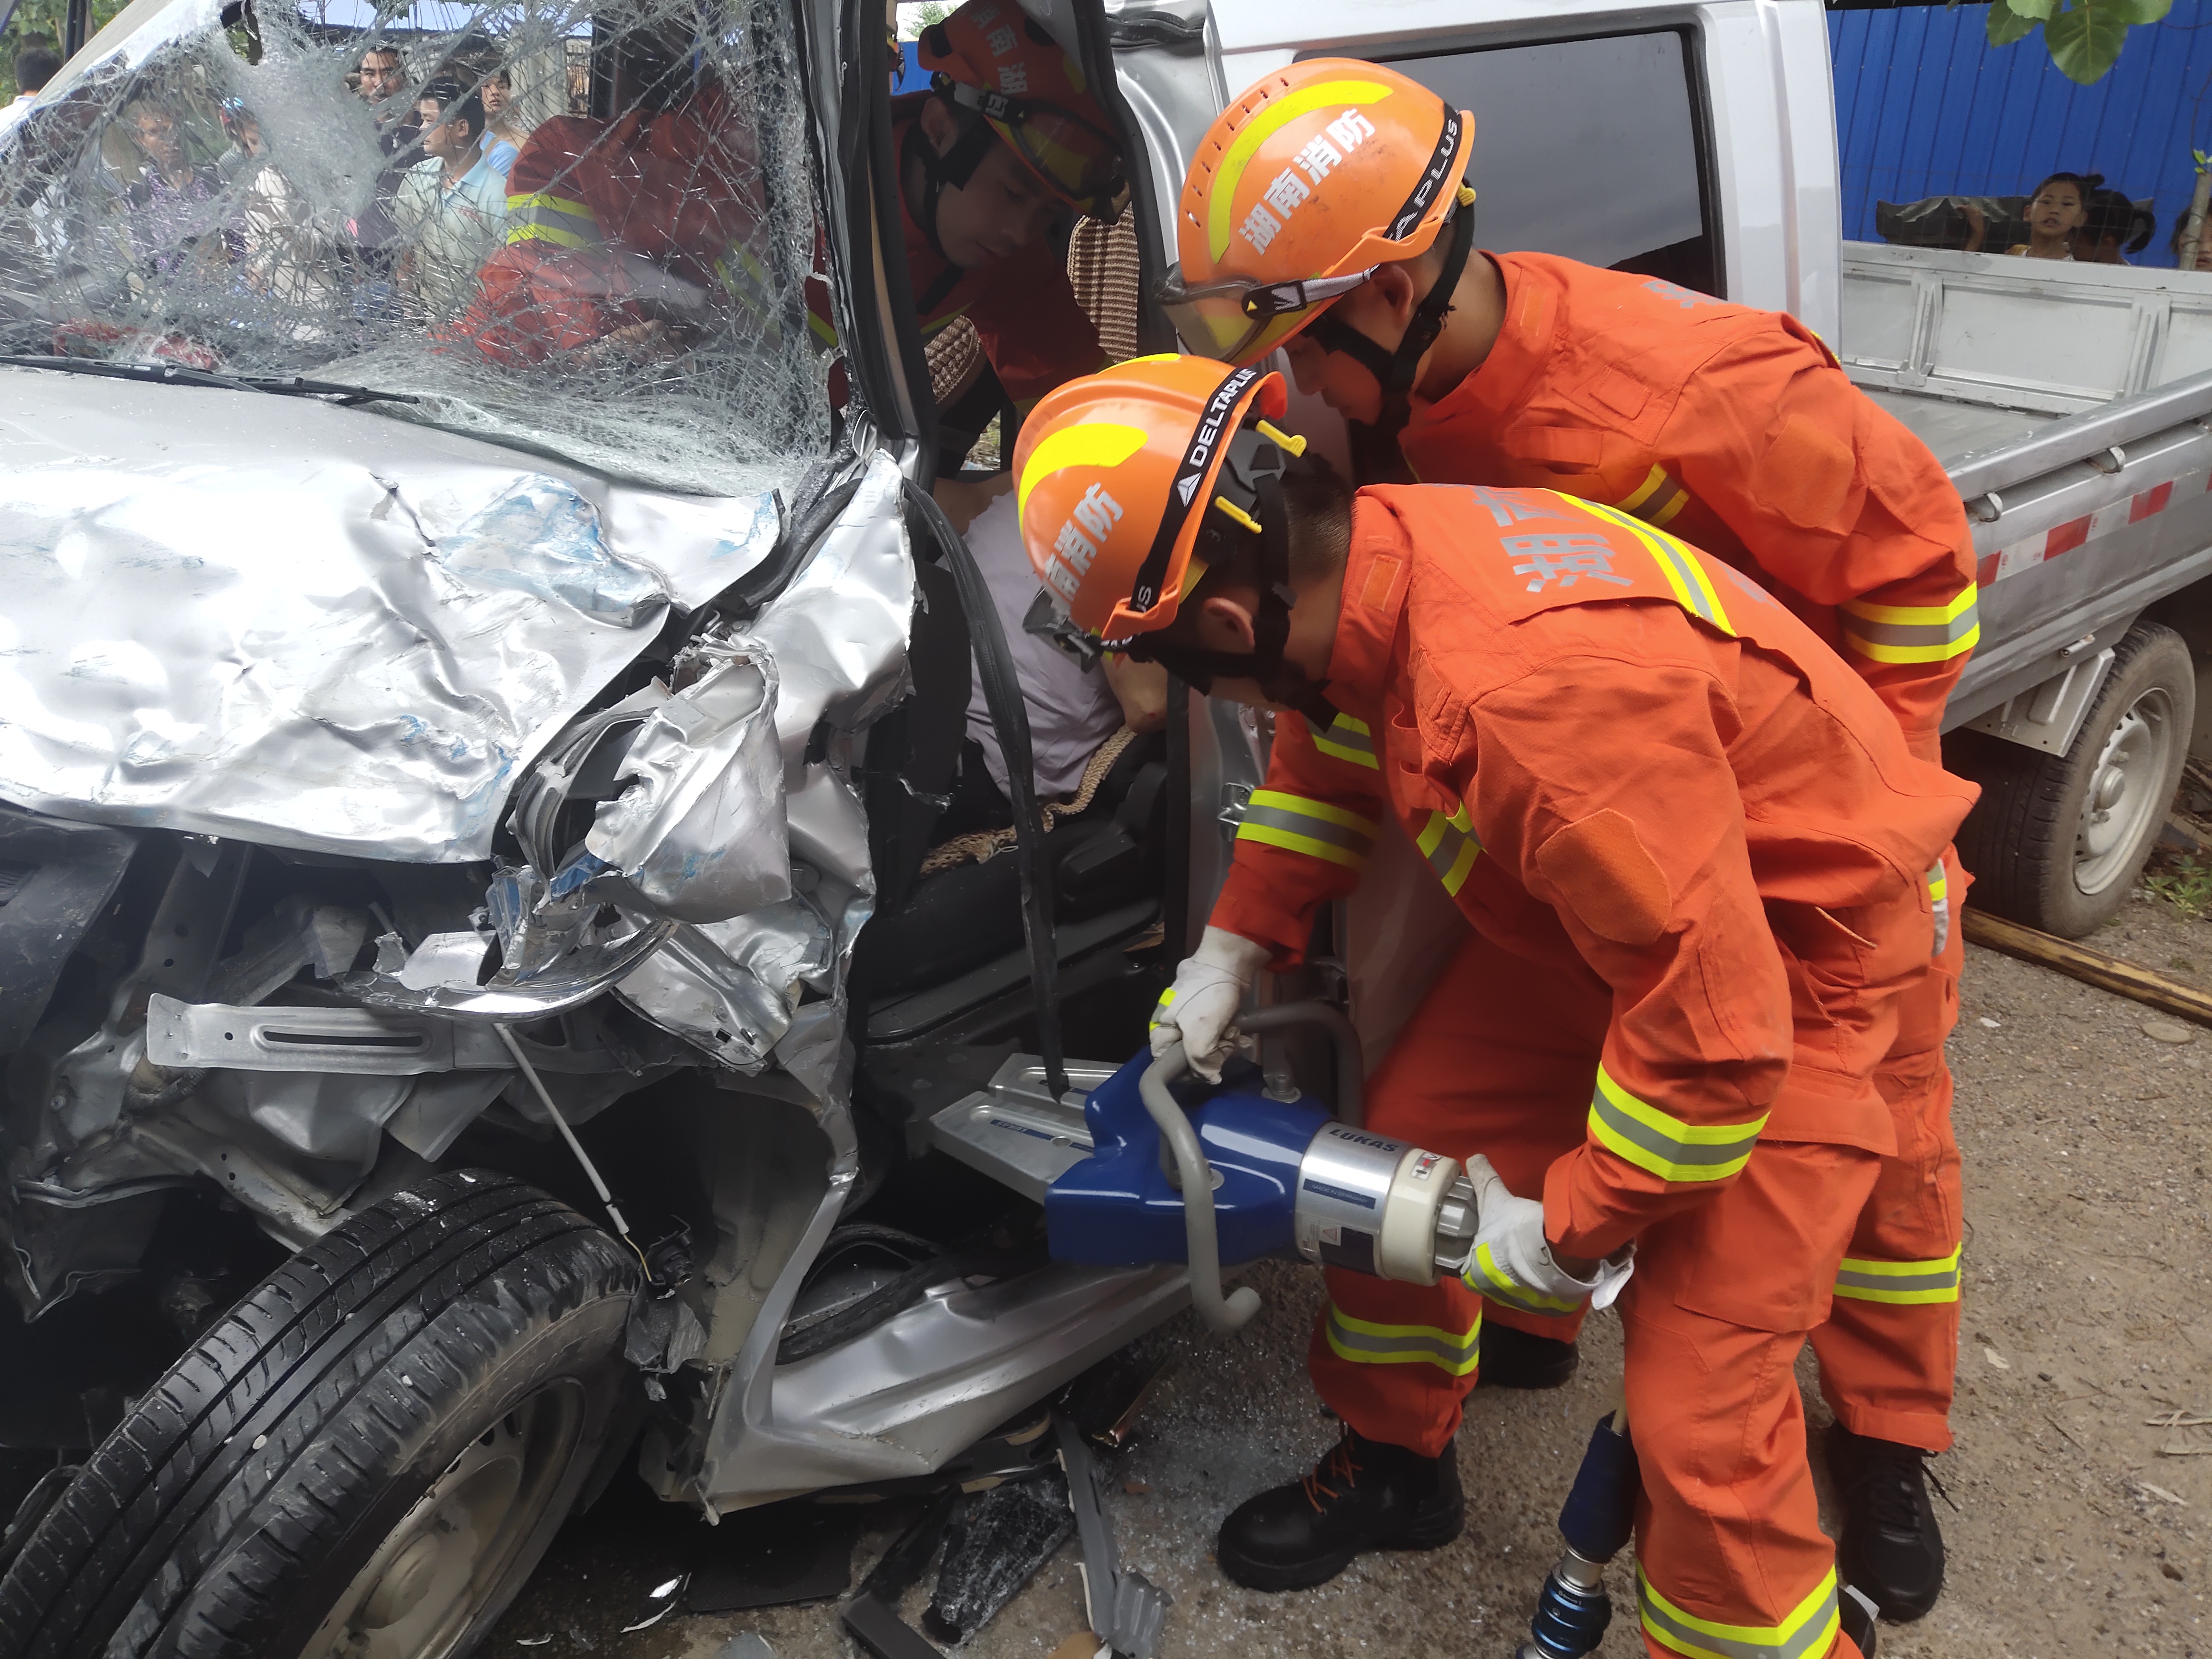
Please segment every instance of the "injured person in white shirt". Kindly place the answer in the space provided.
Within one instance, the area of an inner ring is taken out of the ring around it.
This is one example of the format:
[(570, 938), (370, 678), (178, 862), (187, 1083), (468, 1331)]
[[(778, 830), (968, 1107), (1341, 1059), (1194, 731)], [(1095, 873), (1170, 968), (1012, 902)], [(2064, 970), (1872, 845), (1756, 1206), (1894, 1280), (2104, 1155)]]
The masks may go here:
[[(1015, 495), (1006, 489), (967, 526), (964, 538), (992, 594), (1014, 663), (1030, 724), (1036, 793), (1052, 819), (1087, 808), (1086, 782), (1092, 789), (1130, 739), (1119, 737), (1160, 730), (1166, 720), (1167, 675), (1159, 666), (1111, 655), (1089, 672), (1048, 641), (1025, 630), (1024, 622), (1041, 588), (1020, 537)], [(941, 846), (925, 867), (945, 867), (945, 843), (1012, 825), (1007, 765), (987, 707), (979, 671), (974, 679), (967, 714), (967, 739), (950, 804), (933, 836)]]

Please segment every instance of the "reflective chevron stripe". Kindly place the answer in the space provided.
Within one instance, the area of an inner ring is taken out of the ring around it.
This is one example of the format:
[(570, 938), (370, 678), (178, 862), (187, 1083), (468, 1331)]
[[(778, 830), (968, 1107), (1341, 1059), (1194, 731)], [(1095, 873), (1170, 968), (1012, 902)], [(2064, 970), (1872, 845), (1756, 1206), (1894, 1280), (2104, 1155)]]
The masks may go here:
[(1473, 1323), (1462, 1333), (1431, 1326), (1378, 1324), (1346, 1316), (1332, 1303), (1324, 1319), (1324, 1334), (1333, 1352), (1348, 1362), (1364, 1364), (1431, 1364), (1455, 1377), (1469, 1375), (1479, 1364), (1481, 1319), (1479, 1304)]
[(508, 195), (507, 201), (508, 221), (507, 240), (510, 246), (538, 240), (572, 248), (597, 246), (603, 241), (594, 214), (586, 203), (541, 191)]
[(1601, 1064), (1588, 1122), (1590, 1132), (1608, 1149), (1632, 1164), (1670, 1182), (1710, 1182), (1730, 1178), (1741, 1171), (1755, 1147), (1767, 1115), (1747, 1123), (1691, 1125), (1632, 1095), (1611, 1078)]
[(1927, 872), (1926, 878), (1934, 921), (1934, 945), (1930, 956), (1941, 956), (1947, 947), (1951, 921), (1951, 914), (1948, 898), (1948, 878), (1943, 864), (1940, 860)]
[(1834, 1288), (1836, 1296), (1856, 1300), (1900, 1304), (1923, 1304), (1958, 1302), (1961, 1294), (1960, 1248), (1956, 1248), (1945, 1257), (1929, 1261), (1893, 1261), (1845, 1257), (1840, 1264)]
[(1622, 511), (1587, 501), (1577, 501), (1574, 504), (1628, 532), (1650, 554), (1676, 599), (1686, 611), (1733, 637), (1736, 632), (1728, 616), (1718, 592), (1695, 552), (1682, 542)]
[(1237, 838), (1278, 847), (1364, 871), (1380, 829), (1376, 822), (1327, 802), (1281, 791), (1261, 789), (1250, 794)]
[(1687, 491), (1660, 465), (1655, 465), (1638, 488), (1616, 505), (1621, 510), (1634, 515), (1652, 526), (1662, 527), (1679, 514), (1690, 499)]
[(1970, 652), (1978, 641), (1978, 590), (1969, 586), (1945, 606), (1887, 606), (1855, 599), (1840, 606), (1839, 623), (1844, 644), (1860, 654), (1882, 663), (1907, 664), (1946, 661)]
[(1451, 814), (1432, 811), (1416, 841), (1417, 848), (1440, 878), (1448, 894), (1456, 896), (1481, 850), (1480, 840), (1473, 834), (1470, 817), (1463, 801)]
[(1639, 1564), (1637, 1577), (1643, 1630), (1655, 1641), (1671, 1650), (1700, 1659), (1823, 1659), (1833, 1644), (1839, 1628), (1838, 1592), (1836, 1574), (1832, 1567), (1818, 1588), (1776, 1626), (1728, 1625), (1697, 1618), (1675, 1607), (1654, 1588)]
[(1527, 1312), (1551, 1316), (1576, 1314), (1583, 1304), (1545, 1297), (1523, 1286), (1498, 1267), (1487, 1242), (1478, 1245), (1462, 1271), (1462, 1280), (1468, 1287), (1492, 1301)]
[(1370, 728), (1366, 722), (1340, 712), (1326, 729), (1308, 720), (1308, 728), (1316, 750), (1334, 758), (1370, 769), (1379, 769)]

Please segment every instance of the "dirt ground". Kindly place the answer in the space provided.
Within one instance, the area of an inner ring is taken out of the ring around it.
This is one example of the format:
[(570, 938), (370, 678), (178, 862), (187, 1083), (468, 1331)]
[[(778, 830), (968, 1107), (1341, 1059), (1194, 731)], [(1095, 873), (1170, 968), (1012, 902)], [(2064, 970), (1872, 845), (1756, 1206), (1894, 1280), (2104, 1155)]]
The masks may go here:
[[(1949, 1589), (1927, 1620), (1882, 1631), (1884, 1659), (2064, 1659), (2090, 1654), (2212, 1656), (2205, 1595), (2212, 1588), (2212, 1427), (2167, 1426), (2161, 1418), (2212, 1415), (2212, 1030), (2185, 1026), (2036, 966), (1972, 948), (1952, 1054), (1968, 1199), (1967, 1279), (1953, 1450), (1933, 1464), (1951, 1502), (1937, 1505), (1950, 1550)], [(1250, 1594), (1227, 1583), (1209, 1556), (1212, 1529), (1252, 1490), (1301, 1474), (1334, 1437), (1304, 1379), (1305, 1332), (1320, 1284), (1308, 1271), (1273, 1263), (1254, 1276), (1267, 1310), (1239, 1338), (1211, 1343), (1186, 1319), (1167, 1333), (1181, 1364), (1148, 1410), (1137, 1443), (1112, 1466), (1112, 1512), (1125, 1558), (1174, 1595), (1164, 1650), (1168, 1656), (1509, 1655), (1523, 1638), (1535, 1589), (1559, 1550), (1553, 1519), (1590, 1424), (1608, 1403), (1619, 1365), (1618, 1324), (1593, 1319), (1578, 1378), (1557, 1394), (1477, 1393), (1459, 1443), (1471, 1522), (1458, 1544), (1433, 1554), (1369, 1558), (1321, 1590), (1281, 1597)], [(627, 1480), (592, 1514), (574, 1523), (483, 1651), (550, 1659), (718, 1659), (737, 1635), (757, 1632), (781, 1659), (850, 1653), (824, 1603), (732, 1615), (677, 1614), (651, 1629), (623, 1636), (641, 1595), (697, 1538), (696, 1524), (641, 1497)], [(980, 1659), (1043, 1658), (1083, 1629), (1080, 1586), (1071, 1545), (964, 1650)], [(2212, 990), (2212, 924), (2144, 896), (2089, 944)], [(1617, 1614), (1604, 1656), (1638, 1653), (1631, 1574), (1624, 1560), (1610, 1574)], [(1799, 1370), (1814, 1432), (1827, 1423), (1808, 1357)], [(885, 1539), (872, 1534), (855, 1553), (864, 1571)]]

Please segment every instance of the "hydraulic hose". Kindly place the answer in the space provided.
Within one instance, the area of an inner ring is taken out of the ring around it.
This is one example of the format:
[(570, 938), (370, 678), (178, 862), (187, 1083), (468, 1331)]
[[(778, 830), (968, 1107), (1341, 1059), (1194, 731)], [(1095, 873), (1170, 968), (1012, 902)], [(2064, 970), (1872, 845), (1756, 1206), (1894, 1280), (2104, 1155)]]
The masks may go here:
[(1236, 1024), (1243, 1032), (1257, 1035), (1293, 1025), (1308, 1024), (1322, 1026), (1331, 1040), (1336, 1073), (1335, 1118), (1350, 1127), (1364, 1127), (1364, 1052), (1360, 1038), (1350, 1018), (1340, 1008), (1315, 1000), (1263, 1007), (1239, 1015)]
[(1226, 1334), (1239, 1329), (1260, 1310), (1261, 1298), (1252, 1287), (1241, 1287), (1225, 1297), (1223, 1293), (1212, 1170), (1187, 1115), (1169, 1091), (1168, 1084), (1186, 1072), (1188, 1062), (1179, 1041), (1152, 1061), (1139, 1079), (1140, 1097), (1174, 1155), (1181, 1182), (1192, 1301), (1202, 1321), (1213, 1331)]

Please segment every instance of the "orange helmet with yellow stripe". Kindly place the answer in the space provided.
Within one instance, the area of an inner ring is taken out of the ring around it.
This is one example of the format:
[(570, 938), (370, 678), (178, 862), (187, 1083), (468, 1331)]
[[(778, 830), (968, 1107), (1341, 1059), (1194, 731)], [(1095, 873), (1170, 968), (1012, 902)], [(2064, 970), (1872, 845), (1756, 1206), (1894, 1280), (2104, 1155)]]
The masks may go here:
[(1023, 426), (1014, 459), (1018, 520), (1029, 555), (1048, 592), (1082, 632), (1113, 643), (1168, 627), (1205, 565), (1194, 555), (1209, 523), (1233, 532), (1259, 534), (1257, 477), (1280, 467), (1248, 452), (1258, 447), (1294, 455), (1305, 447), (1268, 424), (1285, 410), (1286, 392), (1280, 376), (1186, 356), (1136, 358), (1064, 385), (1045, 396)]
[(1411, 259), (1431, 247), (1448, 216), (1474, 199), (1463, 185), (1474, 119), (1407, 76), (1383, 66), (1351, 59), (1310, 59), (1261, 78), (1215, 120), (1191, 159), (1179, 202), (1178, 262), (1161, 296), (1188, 349), (1237, 364), (1253, 363), (1310, 323), (1383, 264)]
[[(917, 42), (917, 58), (939, 95), (983, 117), (981, 131), (1001, 139), (1048, 190), (1086, 216), (1110, 221), (1118, 215), (1124, 188), (1122, 160), (1108, 117), (1090, 91), (1082, 68), (1043, 26), (1026, 13), (1017, 0), (974, 0), (923, 31)], [(945, 158), (951, 184), (962, 186), (981, 154), (971, 149)]]

